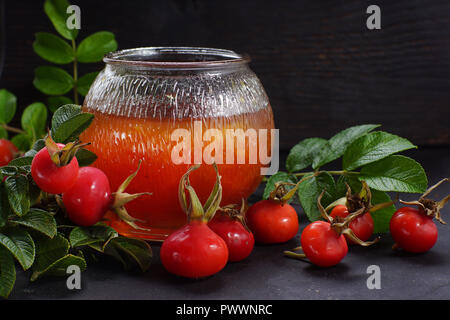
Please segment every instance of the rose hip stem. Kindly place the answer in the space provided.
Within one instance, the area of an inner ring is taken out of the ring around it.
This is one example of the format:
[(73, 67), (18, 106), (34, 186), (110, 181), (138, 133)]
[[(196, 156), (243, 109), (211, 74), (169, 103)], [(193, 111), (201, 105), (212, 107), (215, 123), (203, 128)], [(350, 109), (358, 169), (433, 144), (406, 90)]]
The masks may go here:
[(450, 178), (445, 178), (440, 181), (426, 190), (424, 194), (416, 201), (405, 201), (399, 200), (402, 204), (409, 205), (415, 205), (424, 210), (425, 214), (428, 216), (433, 217), (442, 224), (447, 224), (441, 217), (440, 211), (450, 199), (450, 195), (448, 195), (439, 201), (435, 201), (431, 199), (426, 198), (432, 191), (445, 182), (450, 182)]

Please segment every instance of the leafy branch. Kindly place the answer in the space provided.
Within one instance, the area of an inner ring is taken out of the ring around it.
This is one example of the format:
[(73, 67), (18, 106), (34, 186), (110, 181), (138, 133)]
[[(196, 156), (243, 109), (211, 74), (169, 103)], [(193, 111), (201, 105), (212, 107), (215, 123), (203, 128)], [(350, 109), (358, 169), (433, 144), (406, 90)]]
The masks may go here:
[[(354, 192), (359, 192), (362, 187), (361, 181), (366, 181), (372, 192), (372, 205), (390, 201), (390, 196), (385, 192), (397, 192), (420, 193), (425, 191), (427, 187), (427, 177), (421, 165), (414, 160), (396, 153), (417, 147), (406, 139), (383, 131), (372, 131), (380, 126), (369, 124), (351, 127), (340, 132), (328, 140), (319, 138), (309, 138), (300, 142), (291, 149), (286, 160), (286, 166), (287, 172), (280, 171), (268, 179), (264, 192), (263, 198), (267, 199), (277, 183), (282, 182), (294, 184), (302, 177), (313, 176), (298, 185), (297, 197), (305, 213), (311, 222), (320, 219), (320, 213), (317, 207), (317, 199), (323, 190), (325, 190), (322, 200), (323, 205), (327, 206), (346, 194), (346, 183), (350, 186)], [(395, 205), (373, 212), (375, 233), (381, 233), (389, 231), (389, 219), (395, 211)], [(321, 167), (342, 157), (342, 170), (322, 171)], [(309, 167), (313, 168), (312, 171), (301, 171)]]
[[(81, 227), (73, 225), (65, 216), (64, 211), (58, 203), (58, 195), (48, 195), (41, 191), (34, 182), (31, 176), (31, 165), (33, 158), (39, 150), (45, 147), (43, 139), (38, 139), (31, 148), (20, 157), (13, 160), (7, 165), (0, 168), (0, 296), (7, 297), (14, 287), (16, 276), (15, 260), (23, 270), (31, 270), (30, 280), (34, 281), (46, 275), (65, 276), (67, 267), (71, 265), (77, 265), (82, 271), (86, 269), (88, 258), (100, 255), (108, 255), (120, 261), (126, 269), (134, 265), (145, 271), (149, 268), (152, 255), (151, 248), (145, 241), (121, 237), (115, 230), (103, 223), (99, 223), (91, 227)], [(64, 105), (55, 111), (51, 120), (52, 127), (50, 133), (55, 142), (64, 143), (78, 139), (79, 135), (90, 125), (93, 119), (93, 114), (81, 112), (81, 106), (73, 105)], [(85, 149), (79, 149), (76, 155), (78, 161), (81, 166), (89, 165), (96, 160), (96, 155)], [(40, 122), (30, 121), (24, 128), (36, 131), (36, 125), (41, 126)], [(0, 104), (0, 115), (5, 110), (4, 104)]]
[[(34, 51), (42, 58), (50, 62), (61, 65), (65, 65), (72, 64), (71, 68), (72, 74), (62, 68), (54, 66), (41, 66), (35, 69), (35, 75), (33, 83), (36, 88), (43, 93), (50, 96), (48, 99), (48, 104), (51, 111), (55, 111), (60, 106), (64, 104), (79, 104), (79, 95), (85, 96), (89, 89), (98, 72), (94, 72), (88, 73), (80, 77), (78, 67), (80, 63), (90, 63), (102, 61), (103, 55), (111, 51), (117, 50), (117, 43), (113, 33), (106, 31), (97, 32), (86, 37), (77, 45), (76, 39), (78, 35), (78, 29), (67, 29), (66, 21), (69, 15), (66, 12), (66, 8), (71, 4), (66, 0), (46, 0), (44, 4), (44, 11), (61, 37), (52, 33), (44, 32), (39, 32), (35, 34), (35, 40), (33, 44)], [(72, 89), (73, 95), (73, 99), (66, 96)]]

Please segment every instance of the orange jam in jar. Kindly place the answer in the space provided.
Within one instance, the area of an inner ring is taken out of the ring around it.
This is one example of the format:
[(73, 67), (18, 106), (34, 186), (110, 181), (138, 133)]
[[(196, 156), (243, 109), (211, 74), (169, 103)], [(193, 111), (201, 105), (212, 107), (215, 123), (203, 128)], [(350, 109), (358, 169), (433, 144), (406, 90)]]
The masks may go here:
[[(181, 209), (178, 199), (178, 186), (181, 176), (196, 162), (202, 166), (191, 174), (190, 181), (202, 202), (206, 201), (215, 181), (215, 171), (208, 163), (217, 162), (223, 188), (222, 205), (240, 202), (254, 192), (261, 180), (261, 167), (267, 167), (268, 161), (261, 158), (267, 156), (270, 161), (272, 142), (271, 130), (274, 126), (272, 110), (263, 88), (255, 74), (248, 68), (248, 59), (228, 50), (196, 48), (141, 48), (119, 51), (105, 57), (106, 67), (97, 77), (86, 97), (83, 110), (95, 114), (94, 122), (80, 137), (83, 142), (91, 142), (89, 149), (97, 154), (98, 158), (93, 165), (103, 170), (108, 177), (113, 191), (142, 163), (138, 174), (127, 189), (128, 193), (151, 192), (125, 205), (130, 215), (142, 221), (136, 223), (147, 230), (135, 229), (120, 221), (111, 213), (106, 214), (110, 224), (122, 235), (153, 240), (163, 240), (173, 231), (186, 222), (186, 216)], [(260, 152), (264, 144), (267, 152)]]

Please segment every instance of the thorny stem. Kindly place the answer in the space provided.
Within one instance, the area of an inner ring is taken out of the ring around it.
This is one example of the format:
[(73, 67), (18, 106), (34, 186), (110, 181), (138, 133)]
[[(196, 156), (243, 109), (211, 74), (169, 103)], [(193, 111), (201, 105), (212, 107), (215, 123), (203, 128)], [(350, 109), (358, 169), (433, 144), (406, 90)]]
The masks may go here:
[(342, 170), (340, 171), (323, 171), (309, 172), (305, 172), (295, 173), (294, 175), (298, 177), (301, 176), (303, 176), (315, 173), (319, 174), (322, 173), (328, 173), (332, 175), (357, 175), (361, 174), (359, 172)]
[(8, 126), (7, 124), (2, 124), (1, 126), (8, 131), (10, 131), (16, 133), (24, 133), (26, 132), (18, 128)]
[(73, 71), (74, 87), (73, 85), (74, 100), (75, 104), (79, 105), (78, 92), (77, 84), (78, 80), (78, 72), (77, 67), (78, 63), (76, 55), (76, 45), (75, 40), (72, 39), (72, 45), (74, 56), (73, 67)]

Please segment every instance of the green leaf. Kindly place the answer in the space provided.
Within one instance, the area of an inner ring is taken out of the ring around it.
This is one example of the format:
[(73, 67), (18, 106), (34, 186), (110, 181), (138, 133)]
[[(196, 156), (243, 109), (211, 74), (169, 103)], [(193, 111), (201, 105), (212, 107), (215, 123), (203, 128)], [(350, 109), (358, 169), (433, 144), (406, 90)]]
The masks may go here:
[(11, 166), (7, 165), (9, 166), (4, 166), (0, 167), (0, 171), (3, 176), (13, 176), (17, 174), (18, 172), (18, 168), (14, 166)]
[(412, 143), (405, 139), (395, 135), (380, 131), (370, 133), (363, 136), (354, 141), (346, 150), (343, 157), (343, 166), (345, 170), (352, 170), (362, 166), (384, 158), (392, 154), (412, 148), (417, 148)]
[[(390, 220), (396, 209), (395, 204), (377, 211), (371, 213), (374, 223), (374, 234), (381, 233), (389, 233), (389, 228)], [(371, 189), (372, 199), (371, 203), (374, 205), (391, 201), (390, 196), (385, 192), (373, 189)], [(360, 181), (357, 178), (353, 177), (351, 178), (347, 178), (347, 181), (353, 192), (356, 193), (360, 192), (362, 185)]]
[(135, 239), (122, 237), (118, 237), (111, 240), (107, 246), (108, 247), (112, 246), (116, 250), (120, 253), (122, 257), (125, 261), (130, 260), (134, 261), (140, 267), (143, 272), (147, 271), (150, 266), (152, 257), (152, 252), (151, 248), (148, 243), (142, 240)]
[(69, 242), (60, 234), (56, 234), (53, 238), (49, 238), (45, 237), (36, 239), (36, 260), (33, 266), (33, 273), (30, 280), (34, 281), (44, 275), (50, 275), (65, 276), (66, 274), (67, 267), (71, 265), (78, 265), (83, 272), (86, 268), (86, 261), (81, 257), (68, 254), (70, 246)]
[(48, 105), (49, 108), (51, 112), (54, 112), (60, 107), (67, 104), (73, 104), (73, 100), (71, 98), (64, 96), (52, 96), (47, 99)]
[(28, 227), (41, 233), (51, 238), (55, 236), (57, 232), (57, 227), (56, 222), (53, 216), (49, 212), (39, 209), (35, 208), (31, 208), (29, 212), (25, 215), (21, 217), (18, 217), (12, 220), (16, 224), (22, 225), (23, 226)]
[(327, 172), (323, 172), (317, 176), (304, 181), (300, 184), (297, 192), (299, 197), (300, 203), (305, 213), (310, 221), (315, 221), (320, 219), (321, 215), (317, 205), (317, 199), (324, 189), (325, 191), (321, 201), (322, 205), (325, 207), (345, 194), (339, 194), (333, 177)]
[(72, 47), (64, 40), (57, 36), (50, 33), (44, 32), (39, 32), (35, 34), (35, 40), (33, 43), (33, 48), (36, 53), (42, 58), (54, 63), (61, 64), (68, 64), (74, 60), (74, 51)]
[(47, 120), (47, 110), (46, 106), (42, 103), (37, 102), (32, 104), (25, 108), (22, 114), (21, 121), (22, 128), (32, 137), (35, 139), (43, 135), (45, 131)]
[(363, 125), (355, 126), (348, 128), (338, 133), (328, 140), (328, 142), (323, 148), (319, 155), (314, 159), (312, 167), (316, 169), (328, 163), (337, 159), (343, 155), (347, 147), (354, 141), (358, 138), (366, 134), (379, 126), (380, 125), (369, 124)]
[(91, 86), (91, 85), (99, 73), (100, 72), (94, 72), (86, 74), (80, 78), (79, 79), (77, 84), (78, 92), (83, 96), (85, 96), (88, 92)]
[(30, 200), (28, 196), (29, 188), (28, 179), (22, 175), (18, 175), (13, 177), (8, 177), (5, 182), (6, 191), (11, 209), (12, 209), (17, 216), (22, 216), (28, 212), (30, 208)]
[(76, 156), (78, 163), (80, 167), (84, 166), (88, 166), (95, 162), (97, 158), (96, 154), (86, 149), (85, 149), (82, 148), (77, 151)]
[[(275, 188), (275, 183), (280, 182), (297, 183), (296, 178), (290, 174), (280, 171), (275, 174), (271, 176), (270, 177), (267, 182), (264, 191), (263, 195), (263, 199), (268, 199), (270, 195), (270, 194)], [(289, 186), (286, 186), (287, 191), (293, 188)]]
[(117, 237), (118, 233), (112, 228), (106, 225), (102, 224), (98, 224), (91, 227), (77, 227), (72, 230), (69, 236), (69, 240), (72, 247), (78, 247), (88, 245), (95, 243), (104, 243), (112, 238)]
[(61, 68), (49, 66), (42, 66), (35, 69), (35, 77), (33, 81), (33, 85), (39, 90), (45, 94), (50, 95), (62, 95), (70, 91), (73, 87), (74, 81), (71, 75)]
[(78, 61), (85, 63), (101, 61), (104, 55), (109, 52), (117, 50), (117, 46), (118, 46), (113, 33), (105, 31), (101, 31), (93, 34), (89, 36), (82, 40), (77, 49), (77, 55)]
[(30, 268), (34, 261), (35, 257), (35, 245), (33, 240), (27, 231), (18, 228), (8, 228), (3, 230), (0, 234), (0, 245), (4, 246), (17, 260), (25, 271)]
[(27, 166), (31, 165), (33, 158), (34, 157), (28, 156), (24, 156), (12, 160), (9, 164), (11, 166), (16, 166), (18, 167)]
[(8, 134), (7, 130), (3, 127), (0, 126), (0, 139), (8, 139)]
[(80, 271), (85, 271), (87, 266), (85, 259), (82, 257), (70, 254), (67, 254), (52, 263), (44, 269), (34, 271), (30, 279), (32, 282), (45, 275), (58, 276), (67, 276), (67, 270), (69, 266), (77, 265), (80, 269)]
[(15, 282), (16, 278), (16, 271), (13, 256), (4, 248), (0, 246), (0, 296), (7, 298), (11, 292), (14, 287)]
[(324, 147), (327, 143), (327, 140), (319, 138), (309, 138), (302, 141), (293, 147), (290, 151), (286, 161), (286, 169), (290, 172), (296, 172), (301, 170), (311, 165), (314, 159)]
[(67, 27), (66, 21), (69, 16), (67, 13), (67, 7), (71, 4), (66, 0), (46, 0), (44, 4), (44, 10), (47, 15), (51, 21), (53, 25), (60, 35), (69, 40), (75, 39), (78, 33), (77, 29), (70, 30)]
[(71, 141), (77, 138), (81, 132), (83, 132), (91, 123), (95, 115), (89, 113), (85, 113), (81, 112), (81, 107), (76, 105), (66, 105), (59, 108), (54, 114), (52, 120), (52, 132), (51, 130), (52, 138), (57, 142), (65, 143)]
[(9, 216), (13, 214), (13, 213), (10, 207), (6, 191), (6, 186), (2, 183), (0, 183), (0, 227), (4, 227), (6, 223)]
[(27, 134), (25, 134), (21, 133), (14, 136), (11, 140), (12, 143), (21, 151), (25, 151), (30, 149), (31, 144), (33, 140), (34, 139)]
[(366, 181), (370, 187), (381, 191), (391, 191), (413, 193), (422, 193), (426, 191), (428, 183), (426, 173), (420, 164), (411, 158), (399, 155), (393, 155), (376, 162), (374, 162), (363, 167), (360, 174), (359, 179)]
[(14, 117), (16, 110), (17, 99), (15, 95), (5, 89), (0, 89), (0, 124), (5, 124), (10, 122)]

